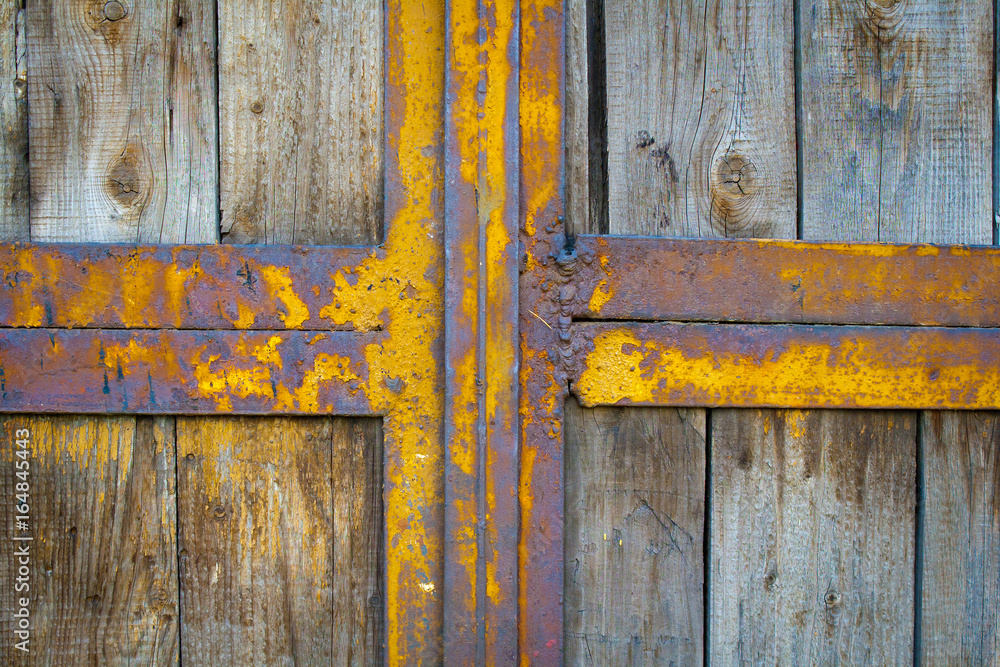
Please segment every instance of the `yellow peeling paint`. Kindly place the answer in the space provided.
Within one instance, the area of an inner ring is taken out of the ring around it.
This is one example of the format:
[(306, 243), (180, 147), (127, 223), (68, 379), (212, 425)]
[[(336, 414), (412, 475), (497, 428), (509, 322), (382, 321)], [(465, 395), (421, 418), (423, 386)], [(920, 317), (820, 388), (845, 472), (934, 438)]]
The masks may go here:
[(336, 355), (318, 354), (315, 359), (313, 369), (305, 373), (302, 386), (295, 392), (299, 409), (308, 412), (319, 412), (318, 399), (320, 384), (334, 381), (348, 383), (359, 380), (359, 376), (351, 370), (351, 362), (349, 358)]
[(876, 334), (858, 333), (852, 338), (841, 338), (839, 346), (806, 342), (789, 337), (766, 358), (755, 358), (737, 351), (708, 351), (701, 340), (693, 339), (689, 348), (665, 347), (653, 340), (640, 340), (627, 328), (604, 331), (594, 338), (594, 348), (587, 356), (576, 387), (585, 405), (612, 405), (624, 400), (637, 404), (672, 405), (890, 408), (901, 405), (967, 409), (990, 409), (1000, 406), (1000, 367), (961, 362), (931, 330), (916, 330), (909, 334), (911, 352), (902, 363)]
[(45, 313), (42, 295), (36, 288), (41, 281), (34, 262), (35, 256), (29, 249), (23, 248), (16, 252), (13, 265), (7, 268), (7, 281), (9, 286), (14, 280), (13, 275), (19, 276), (15, 288), (11, 289), (11, 298), (14, 311), (17, 315), (14, 322), (20, 326), (40, 326), (44, 320)]
[(238, 317), (232, 321), (235, 329), (246, 330), (253, 326), (256, 316), (255, 311), (247, 305), (241, 301), (237, 301)]
[(309, 319), (310, 315), (307, 306), (293, 289), (293, 284), (289, 269), (285, 267), (261, 266), (258, 271), (273, 300), (280, 300), (285, 307), (286, 313), (279, 312), (279, 316), (285, 324), (286, 328), (295, 329)]
[[(606, 303), (613, 297), (613, 289), (608, 289), (608, 278), (600, 280), (593, 293), (588, 305), (589, 310), (594, 314), (598, 314)], [(608, 276), (610, 276), (610, 272), (608, 268), (609, 258), (605, 255), (601, 255), (599, 259), (601, 267)]]

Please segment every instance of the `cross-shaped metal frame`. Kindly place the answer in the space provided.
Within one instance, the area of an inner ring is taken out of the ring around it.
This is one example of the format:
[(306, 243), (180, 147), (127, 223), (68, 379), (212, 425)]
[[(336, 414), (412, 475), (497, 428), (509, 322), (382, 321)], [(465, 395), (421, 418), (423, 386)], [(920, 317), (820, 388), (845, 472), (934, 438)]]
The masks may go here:
[(168, 414), (313, 414), (382, 416), (385, 426), (386, 662), (559, 664), (563, 645), (563, 403), (571, 393), (585, 405), (977, 409), (1000, 407), (1000, 248), (572, 236), (563, 220), (564, 5), (556, 0), (453, 2), (444, 9), (398, 0), (386, 3), (386, 241), (378, 247), (14, 245), (0, 247), (0, 412)]

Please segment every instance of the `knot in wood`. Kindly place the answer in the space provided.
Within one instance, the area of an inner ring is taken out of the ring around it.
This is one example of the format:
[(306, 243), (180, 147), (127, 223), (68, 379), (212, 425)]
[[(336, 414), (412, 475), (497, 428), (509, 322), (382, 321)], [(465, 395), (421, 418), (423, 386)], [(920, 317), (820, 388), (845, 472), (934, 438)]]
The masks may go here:
[(126, 8), (117, 0), (112, 0), (104, 4), (103, 9), (103, 16), (109, 21), (115, 22), (123, 19), (127, 14)]
[(111, 199), (123, 207), (142, 207), (148, 195), (148, 185), (149, 179), (146, 173), (144, 156), (141, 148), (133, 144), (129, 144), (115, 160), (111, 165), (105, 178), (105, 191)]
[(754, 210), (762, 188), (761, 178), (756, 165), (747, 157), (738, 153), (729, 152), (717, 159), (711, 172), (711, 214), (712, 224), (725, 236), (744, 235), (754, 228)]

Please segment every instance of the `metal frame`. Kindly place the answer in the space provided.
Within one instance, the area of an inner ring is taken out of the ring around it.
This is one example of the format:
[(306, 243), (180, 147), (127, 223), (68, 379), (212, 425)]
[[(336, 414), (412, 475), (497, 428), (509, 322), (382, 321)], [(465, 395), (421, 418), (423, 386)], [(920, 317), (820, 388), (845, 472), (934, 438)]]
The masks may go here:
[(496, 0), (491, 3), (451, 2), (446, 9), (403, 1), (386, 7), (386, 242), (379, 247), (11, 245), (0, 247), (0, 412), (325, 414), (384, 417), (387, 663), (560, 664), (563, 650), (563, 404), (572, 393), (584, 404), (1000, 409), (1000, 317), (1000, 250), (992, 248), (569, 236), (563, 222), (563, 4), (554, 0)]

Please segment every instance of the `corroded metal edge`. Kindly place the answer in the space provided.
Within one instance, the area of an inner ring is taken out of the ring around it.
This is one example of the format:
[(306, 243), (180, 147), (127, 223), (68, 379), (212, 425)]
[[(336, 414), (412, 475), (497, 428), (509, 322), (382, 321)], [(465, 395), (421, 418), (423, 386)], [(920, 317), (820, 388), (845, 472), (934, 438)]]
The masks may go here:
[(659, 320), (985, 327), (1000, 327), (1000, 250), (996, 247), (825, 243), (773, 240), (688, 240), (638, 237), (582, 236), (575, 241), (581, 264), (575, 280), (579, 294), (571, 314), (578, 319)]
[(385, 250), (380, 247), (305, 247), (295, 246), (46, 244), (18, 243), (0, 245), (0, 327), (276, 330), (377, 330), (387, 325), (386, 314), (393, 302), (410, 299), (413, 309), (430, 305), (416, 294), (415, 286), (388, 272)]
[(519, 301), (520, 387), (520, 452), (518, 497), (520, 512), (518, 552), (519, 664), (560, 665), (563, 653), (563, 407), (566, 394), (568, 339), (573, 292), (572, 275), (576, 265), (571, 239), (564, 238), (563, 215), (564, 144), (563, 139), (564, 39), (563, 3), (557, 0), (521, 0), (520, 120), (521, 140), (521, 275)]
[(912, 409), (1000, 409), (1000, 329), (800, 325), (672, 324), (573, 324), (573, 337), (578, 363), (572, 374), (572, 391), (584, 405), (635, 405), (732, 407)]
[(493, 3), (455, 2), (447, 4), (447, 69), (445, 227), (445, 377), (445, 527), (444, 662), (450, 665), (513, 665), (517, 658), (517, 603), (516, 584), (517, 508), (516, 504), (518, 359), (517, 338), (518, 237), (517, 232), (519, 162), (517, 77), (519, 36), (516, 1), (502, 0)]

